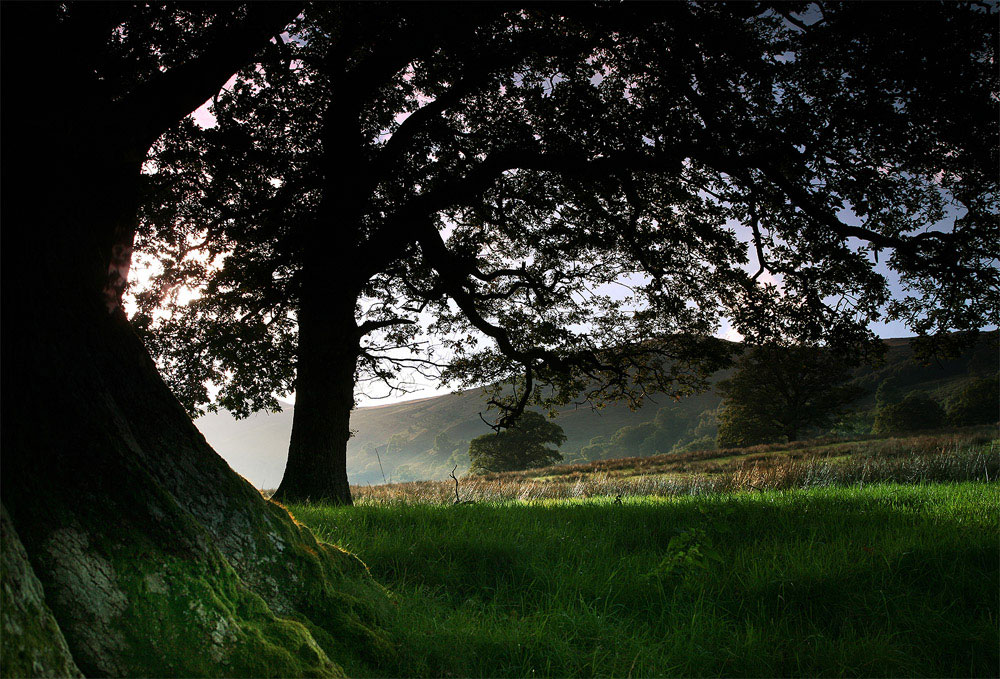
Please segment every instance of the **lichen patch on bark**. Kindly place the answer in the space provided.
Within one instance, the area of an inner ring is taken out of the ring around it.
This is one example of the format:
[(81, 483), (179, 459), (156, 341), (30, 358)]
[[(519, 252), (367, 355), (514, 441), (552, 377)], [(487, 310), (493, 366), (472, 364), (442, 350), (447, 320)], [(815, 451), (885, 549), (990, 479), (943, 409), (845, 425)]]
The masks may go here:
[(5, 508), (0, 505), (0, 636), (4, 640), (0, 647), (0, 677), (83, 677), (75, 664), (59, 626), (45, 602), (43, 588), (32, 569), (20, 540), (10, 521)]

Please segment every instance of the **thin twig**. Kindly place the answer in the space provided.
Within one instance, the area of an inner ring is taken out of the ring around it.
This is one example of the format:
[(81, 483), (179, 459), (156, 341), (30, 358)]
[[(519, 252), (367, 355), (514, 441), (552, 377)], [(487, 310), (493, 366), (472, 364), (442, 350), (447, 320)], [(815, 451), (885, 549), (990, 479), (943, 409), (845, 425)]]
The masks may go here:
[(461, 504), (461, 502), (458, 491), (458, 487), (459, 485), (457, 477), (455, 476), (455, 472), (457, 469), (457, 463), (449, 475), (455, 482), (455, 497), (454, 504)]
[(380, 471), (383, 477), (383, 480), (384, 484), (387, 483), (386, 479), (378, 451), (377, 447), (376, 445), (375, 450), (380, 469)]

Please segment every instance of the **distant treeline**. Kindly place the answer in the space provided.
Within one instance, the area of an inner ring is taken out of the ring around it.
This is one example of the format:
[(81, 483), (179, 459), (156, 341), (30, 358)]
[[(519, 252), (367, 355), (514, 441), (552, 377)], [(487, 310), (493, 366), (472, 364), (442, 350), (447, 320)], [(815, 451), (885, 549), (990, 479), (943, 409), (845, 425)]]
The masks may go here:
[[(953, 357), (918, 360), (912, 343), (906, 340), (890, 340), (882, 363), (855, 369), (852, 382), (860, 396), (831, 426), (803, 431), (799, 437), (878, 435), (951, 425), (977, 424), (997, 420), (997, 331), (983, 334), (978, 343)], [(389, 482), (445, 478), (455, 467), (459, 475), (469, 468), (468, 448), (470, 439), (488, 431), (476, 413), (483, 407), (475, 391), (424, 400), (407, 409), (406, 404), (366, 412), (364, 424), (358, 427), (357, 439), (348, 460), (352, 483), (363, 484)], [(565, 464), (629, 457), (716, 449), (721, 398), (716, 393), (708, 393), (676, 401), (658, 399), (633, 412), (622, 406), (611, 406), (596, 412), (585, 409), (565, 409), (554, 420), (564, 428), (569, 441), (562, 448)], [(376, 430), (393, 432), (376, 444), (371, 435)], [(406, 424), (406, 429), (391, 431), (394, 425)]]

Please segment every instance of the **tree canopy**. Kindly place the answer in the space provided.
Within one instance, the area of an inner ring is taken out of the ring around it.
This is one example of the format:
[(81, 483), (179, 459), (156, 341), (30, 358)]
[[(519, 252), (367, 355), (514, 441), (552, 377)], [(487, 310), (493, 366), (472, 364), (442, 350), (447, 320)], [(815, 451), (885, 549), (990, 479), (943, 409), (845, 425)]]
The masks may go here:
[(844, 356), (820, 347), (799, 345), (786, 347), (769, 345), (748, 350), (738, 360), (735, 373), (729, 378), (718, 383), (716, 388), (723, 397), (717, 441), (719, 447), (739, 447), (773, 442), (785, 438), (792, 441), (807, 428), (828, 425), (845, 406), (860, 395), (859, 390), (848, 382), (852, 376), (852, 365)]
[(562, 428), (541, 414), (533, 411), (524, 411), (512, 426), (505, 431), (483, 435), (473, 439), (469, 446), (470, 472), (474, 474), (522, 470), (547, 466), (560, 461), (564, 458), (557, 450), (547, 447), (550, 443), (557, 447), (567, 440)]
[(942, 426), (945, 421), (945, 411), (938, 402), (925, 393), (917, 392), (912, 392), (905, 395), (901, 401), (881, 405), (876, 411), (873, 429), (873, 433), (882, 436), (936, 428)]
[[(651, 4), (476, 5), (460, 13), (449, 6), (310, 5), (281, 42), (215, 100), (216, 129), (188, 127), (162, 139), (152, 162), (151, 193), (144, 214), (144, 245), (165, 267), (143, 302), (142, 325), (171, 382), (191, 410), (209, 403), (206, 378), (221, 386), (219, 402), (239, 414), (276, 405), (273, 395), (294, 388), (298, 398), (288, 467), (313, 480), (318, 469), (292, 460), (343, 454), (357, 379), (393, 380), (401, 365), (447, 365), (442, 378), (460, 385), (515, 383), (494, 397), (504, 426), (531, 403), (622, 400), (637, 403), (652, 390), (677, 394), (705, 386), (705, 376), (726, 361), (726, 347), (709, 339), (724, 319), (752, 343), (793, 340), (856, 348), (872, 342), (866, 323), (887, 313), (925, 334), (998, 322), (997, 254), (995, 11), (970, 4), (877, 5), (857, 3), (810, 5), (656, 3)], [(204, 295), (155, 320), (168, 291), (194, 281)], [(437, 336), (443, 354), (409, 353), (419, 340), (418, 328)], [(891, 271), (905, 292), (893, 300), (887, 277)], [(330, 494), (317, 486), (297, 495)]]
[(947, 420), (949, 424), (960, 426), (984, 424), (992, 424), (1000, 421), (1000, 384), (998, 384), (998, 376), (995, 372), (992, 376), (974, 379), (959, 392), (950, 399), (947, 404)]

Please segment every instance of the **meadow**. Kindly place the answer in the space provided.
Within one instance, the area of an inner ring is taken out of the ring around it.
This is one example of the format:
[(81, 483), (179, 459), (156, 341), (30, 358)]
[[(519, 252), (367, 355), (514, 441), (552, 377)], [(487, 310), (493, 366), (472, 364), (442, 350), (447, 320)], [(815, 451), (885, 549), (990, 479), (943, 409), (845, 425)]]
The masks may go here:
[[(776, 460), (752, 463), (779, 481), (795, 475), (780, 469), (865, 464), (836, 448), (824, 459), (795, 458), (795, 447), (737, 453), (742, 460), (717, 460), (715, 473), (683, 471), (678, 478), (716, 479), (658, 494), (614, 493), (547, 498), (515, 493), (517, 487), (586, 485), (582, 470), (570, 470), (561, 482), (551, 470), (512, 475), (498, 484), (509, 491), (456, 506), (440, 486), (441, 497), (430, 501), (430, 485), (406, 499), (398, 487), (388, 497), (362, 493), (353, 509), (308, 505), (289, 508), (321, 538), (356, 553), (390, 594), (394, 605), (385, 624), (397, 651), (378, 666), (346, 667), (357, 676), (523, 677), (672, 676), (997, 676), (998, 670), (1000, 487), (996, 482), (997, 446), (965, 431), (965, 440), (912, 439), (908, 456), (905, 443), (867, 442), (868, 469), (905, 470), (914, 483), (885, 480), (873, 471), (865, 482), (829, 474), (776, 489), (726, 487), (753, 456)], [(615, 480), (614, 469), (604, 469), (592, 490)], [(617, 482), (641, 477), (621, 462)], [(933, 468), (927, 460), (935, 456), (951, 460)], [(961, 471), (974, 480), (951, 480)]]
[(776, 490), (885, 482), (918, 483), (979, 480), (988, 481), (1000, 479), (1000, 447), (995, 426), (983, 426), (898, 437), (839, 440), (832, 438), (730, 449), (707, 450), (607, 460), (461, 478), (457, 486), (454, 481), (424, 481), (351, 487), (355, 500), (362, 503), (452, 502), (457, 501), (491, 502), (517, 500), (564, 499), (610, 496), (615, 497), (668, 496), (758, 490)]

